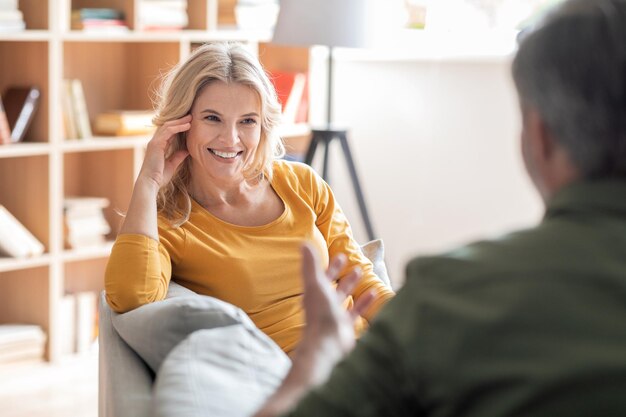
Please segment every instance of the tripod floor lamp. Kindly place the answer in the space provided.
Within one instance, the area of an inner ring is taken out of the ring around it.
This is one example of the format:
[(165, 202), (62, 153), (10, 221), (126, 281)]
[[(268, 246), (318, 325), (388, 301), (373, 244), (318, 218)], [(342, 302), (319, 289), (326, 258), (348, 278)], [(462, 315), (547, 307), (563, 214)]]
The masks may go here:
[(329, 161), (329, 151), (332, 143), (338, 142), (344, 155), (347, 166), (368, 238), (372, 240), (375, 236), (352, 155), (347, 138), (347, 130), (334, 128), (332, 124), (332, 85), (333, 63), (333, 47), (365, 47), (366, 0), (281, 0), (279, 14), (272, 42), (278, 44), (304, 46), (323, 45), (329, 47), (327, 83), (327, 109), (326, 126), (312, 129), (311, 141), (305, 157), (305, 163), (311, 164), (318, 148), (324, 147), (322, 177), (330, 184)]

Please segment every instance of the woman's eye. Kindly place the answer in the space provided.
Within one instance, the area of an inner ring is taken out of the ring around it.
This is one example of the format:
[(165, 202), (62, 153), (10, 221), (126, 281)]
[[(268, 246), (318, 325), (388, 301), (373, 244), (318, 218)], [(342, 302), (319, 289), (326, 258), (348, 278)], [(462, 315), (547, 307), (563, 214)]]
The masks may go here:
[(252, 118), (245, 118), (247, 119), (243, 119), (242, 122), (244, 124), (257, 124), (256, 119)]
[(218, 117), (214, 115), (207, 115), (205, 118), (205, 120), (209, 121), (213, 121), (218, 122), (220, 121), (219, 117)]

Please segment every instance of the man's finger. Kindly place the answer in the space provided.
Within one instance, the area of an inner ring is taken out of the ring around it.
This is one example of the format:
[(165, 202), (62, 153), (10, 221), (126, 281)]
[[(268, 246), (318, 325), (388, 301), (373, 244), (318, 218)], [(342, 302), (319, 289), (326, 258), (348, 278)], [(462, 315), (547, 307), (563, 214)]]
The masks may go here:
[(330, 264), (327, 270), (326, 274), (329, 280), (332, 281), (336, 280), (339, 274), (346, 264), (347, 260), (346, 256), (341, 253), (331, 259)]
[(302, 274), (305, 287), (317, 287), (318, 276), (323, 275), (320, 264), (318, 260), (316, 249), (308, 242), (304, 242), (301, 247), (302, 259)]
[(375, 299), (375, 293), (372, 291), (368, 291), (361, 295), (355, 302), (353, 307), (350, 311), (351, 319), (356, 320), (359, 316), (363, 316), (365, 312), (371, 306)]
[(349, 273), (344, 278), (340, 280), (336, 290), (338, 294), (342, 299), (350, 295), (360, 279), (362, 274), (360, 268), (357, 267)]

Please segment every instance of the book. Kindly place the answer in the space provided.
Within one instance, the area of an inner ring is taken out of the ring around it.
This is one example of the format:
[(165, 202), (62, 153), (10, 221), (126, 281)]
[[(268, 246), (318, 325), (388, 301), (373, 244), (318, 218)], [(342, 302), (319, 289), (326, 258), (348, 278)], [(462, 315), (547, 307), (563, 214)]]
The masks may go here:
[(294, 72), (274, 71), (270, 76), (276, 90), (277, 95), (282, 107), (282, 124), (305, 123), (308, 119), (308, 78), (306, 73), (302, 72)]
[(3, 206), (0, 204), (0, 255), (18, 258), (23, 258), (41, 255), (45, 249), (43, 244)]
[(18, 142), (23, 140), (33, 119), (38, 107), (40, 99), (40, 91), (38, 87), (34, 86), (13, 86), (8, 88), (2, 96), (2, 100), (4, 105), (7, 118), (11, 131), (11, 142)]
[(63, 123), (66, 140), (79, 139), (76, 119), (75, 121), (76, 113), (72, 91), (73, 89), (72, 84), (72, 80), (64, 79), (62, 83), (62, 107)]
[(0, 144), (6, 144), (11, 143), (11, 133), (8, 121), (1, 98), (0, 99)]
[(59, 353), (65, 355), (75, 353), (76, 337), (76, 297), (72, 294), (66, 294), (59, 300), (58, 309), (58, 327)]
[(95, 131), (99, 134), (113, 136), (138, 135), (150, 134), (154, 131), (155, 127), (151, 121), (155, 115), (154, 111), (144, 110), (115, 110), (102, 113), (97, 116), (95, 122)]
[(80, 79), (63, 79), (62, 104), (63, 119), (66, 139), (84, 139), (93, 137), (83, 86)]
[(76, 302), (75, 304), (76, 308), (75, 313), (75, 328), (76, 332), (75, 341), (75, 351), (79, 353), (89, 351), (89, 350), (96, 338), (96, 329), (97, 293), (89, 291), (82, 291), (74, 294)]
[(84, 139), (92, 137), (92, 133), (88, 111), (82, 82), (78, 79), (71, 79), (71, 91), (73, 104), (73, 108), (75, 112), (74, 116), (77, 129), (78, 138)]

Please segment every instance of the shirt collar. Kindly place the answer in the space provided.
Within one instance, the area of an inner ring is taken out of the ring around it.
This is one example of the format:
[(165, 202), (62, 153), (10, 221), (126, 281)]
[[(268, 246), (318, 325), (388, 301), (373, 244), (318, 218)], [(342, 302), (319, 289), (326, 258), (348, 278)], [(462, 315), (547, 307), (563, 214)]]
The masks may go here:
[(548, 203), (545, 217), (548, 218), (556, 215), (568, 213), (603, 212), (626, 216), (626, 178), (610, 178), (606, 179), (599, 179), (579, 181), (575, 182), (564, 187), (556, 193)]

